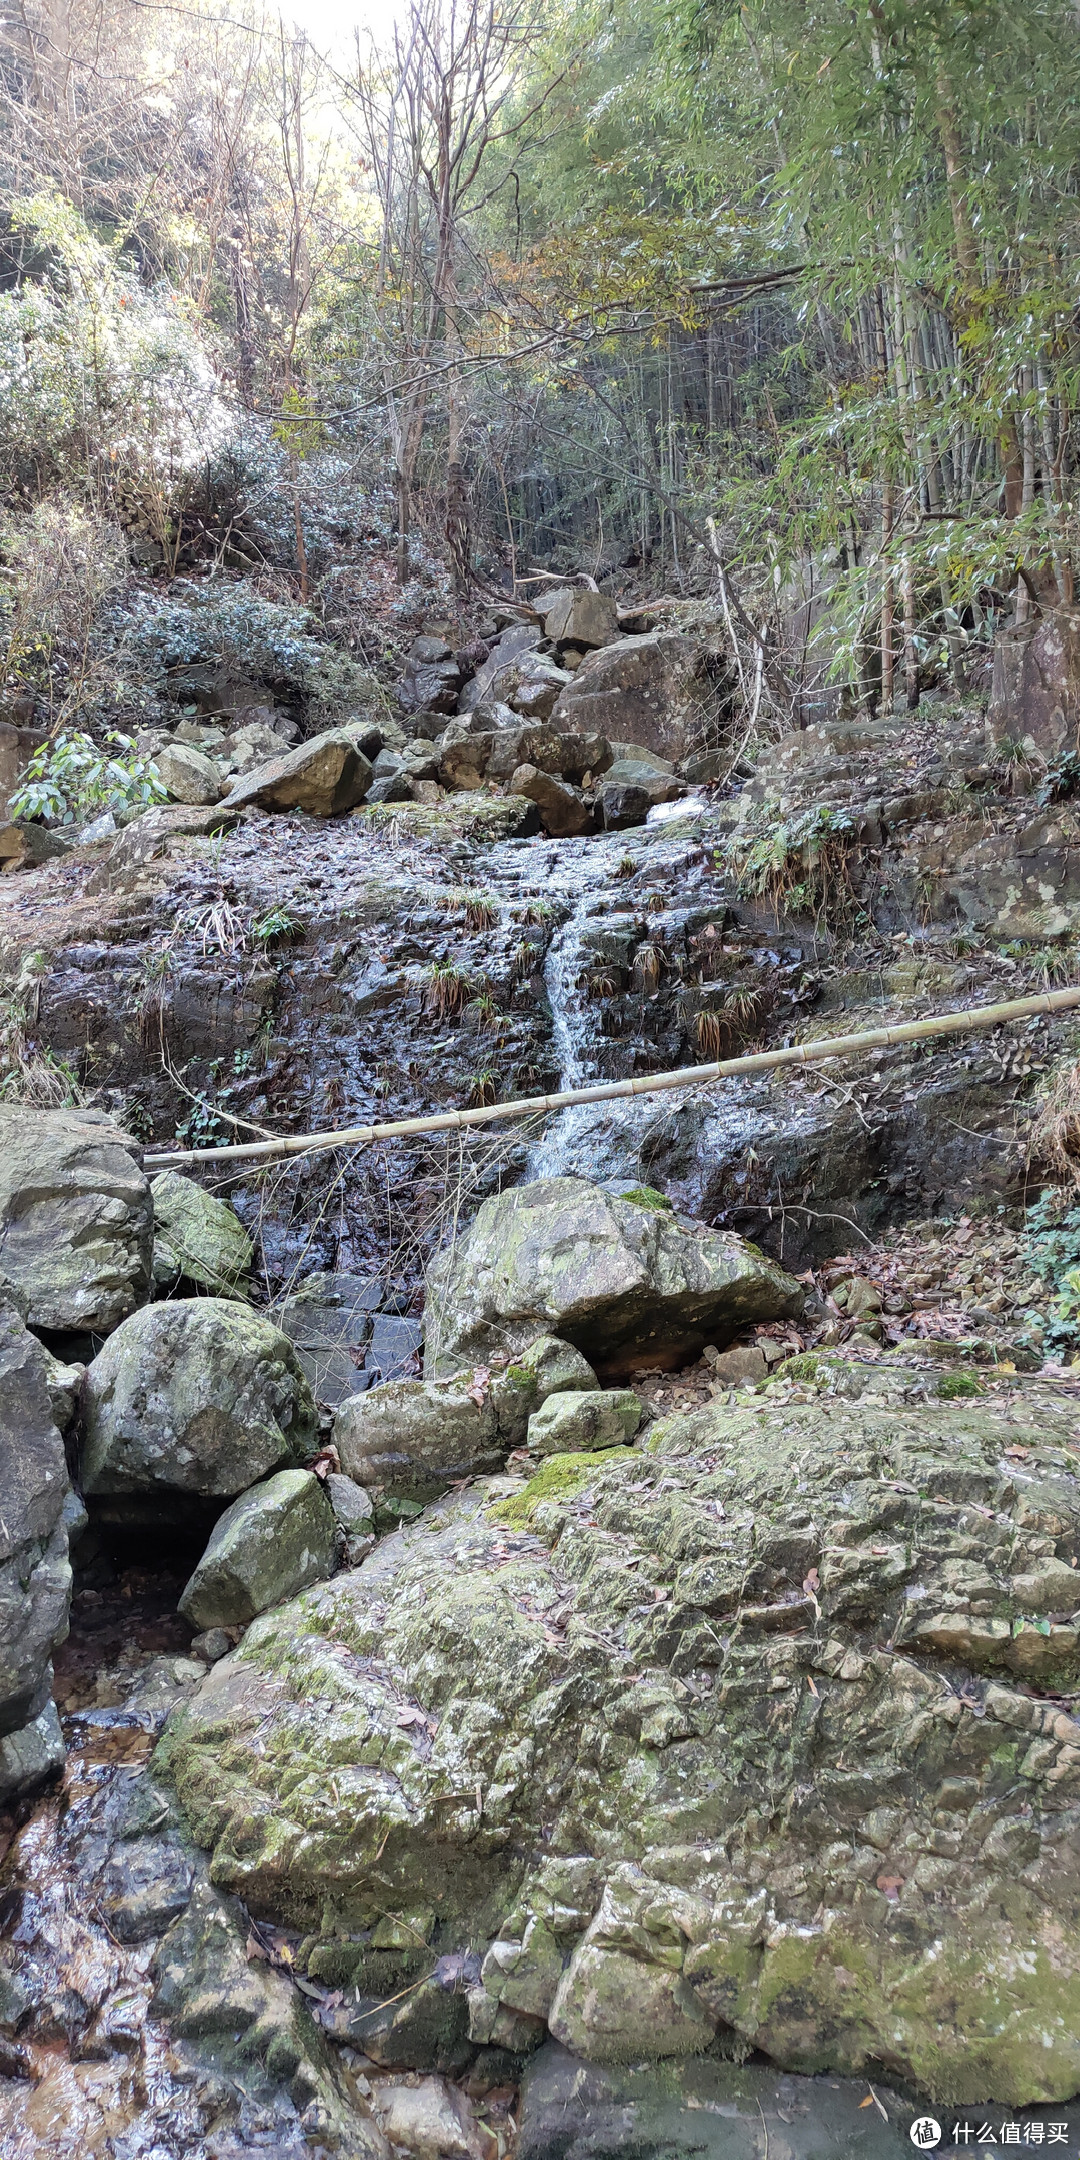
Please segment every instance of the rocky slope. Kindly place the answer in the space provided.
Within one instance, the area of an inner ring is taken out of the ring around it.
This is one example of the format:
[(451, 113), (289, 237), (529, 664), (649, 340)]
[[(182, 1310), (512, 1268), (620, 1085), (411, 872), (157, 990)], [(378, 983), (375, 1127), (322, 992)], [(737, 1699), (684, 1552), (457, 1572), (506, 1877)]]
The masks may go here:
[[(0, 1773), (7, 1855), (0, 1925), (0, 2121), (17, 2158), (119, 2135), (124, 2155), (331, 2151), (563, 2159), (571, 2137), (640, 2135), (642, 2153), (690, 2150), (701, 2113), (764, 2125), (774, 2159), (794, 2118), (798, 2150), (899, 2151), (917, 2098), (1051, 2111), (1079, 2087), (1073, 1874), (1080, 1535), (1074, 1380), (1042, 1354), (1059, 1342), (1067, 1239), (1045, 1265), (1023, 1222), (1029, 1140), (1066, 1163), (1078, 1023), (1071, 1018), (569, 1114), (463, 1144), (419, 1139), (252, 1172), (153, 1173), (156, 1152), (640, 1073), (1020, 994), (1073, 971), (1075, 816), (1067, 800), (1032, 804), (1033, 764), (1003, 754), (974, 705), (807, 731), (764, 756), (743, 785), (711, 789), (694, 732), (712, 661), (681, 632), (613, 640), (575, 594), (527, 641), (464, 667), (444, 648), (415, 653), (396, 747), (347, 732), (217, 776), (233, 797), (154, 812), (0, 880), (7, 1086), (0, 1179), (0, 1444), (12, 1493), (0, 1563)], [(121, 1612), (129, 1589), (132, 1631), (91, 1653), (94, 1603)], [(66, 1644), (72, 1539), (76, 1632)], [(48, 1793), (69, 1746), (64, 1801)]]

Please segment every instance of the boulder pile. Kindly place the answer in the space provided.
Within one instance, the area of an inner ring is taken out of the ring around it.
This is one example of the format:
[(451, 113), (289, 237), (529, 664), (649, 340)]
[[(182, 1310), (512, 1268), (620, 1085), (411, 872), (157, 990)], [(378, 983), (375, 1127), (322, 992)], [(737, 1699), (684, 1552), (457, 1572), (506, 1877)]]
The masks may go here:
[[(1050, 1381), (1015, 1375), (1010, 1397), (959, 1391), (892, 1354), (869, 1365), (829, 1352), (772, 1362), (745, 1350), (742, 1388), (725, 1349), (750, 1324), (796, 1318), (804, 1288), (744, 1241), (677, 1215), (649, 1188), (610, 1193), (579, 1177), (542, 1180), (489, 1198), (432, 1273), (422, 1378), (392, 1378), (317, 1408), (298, 1340), (238, 1292), (251, 1255), (223, 1203), (146, 1182), (134, 1141), (104, 1121), (8, 1106), (0, 1380), (0, 1804), (34, 1790), (64, 1759), (49, 1662), (68, 1625), (69, 1534), (199, 1534), (206, 1544), (180, 1597), (194, 1656), (174, 1662), (152, 1779), (109, 1858), (102, 1893), (116, 1942), (159, 1936), (155, 2007), (191, 2039), (262, 2018), (268, 1975), (243, 1976), (244, 1901), (304, 1983), (304, 2050), (283, 2039), (284, 1993), (264, 2036), (275, 2076), (311, 2056), (331, 2083), (330, 2042), (430, 2081), (478, 2067), (514, 2081), (534, 2053), (536, 2096), (567, 2089), (568, 2062), (594, 2066), (580, 2087), (616, 2108), (627, 2063), (673, 2062), (686, 2109), (743, 2105), (726, 2069), (756, 2051), (783, 2072), (881, 2078), (957, 2104), (1061, 2102), (1080, 2084), (1080, 1721), (1080, 1484), (1071, 1411)], [(313, 1373), (355, 1278), (324, 1276), (286, 1304)], [(706, 1348), (715, 1381), (693, 1406), (661, 1415), (641, 1380)], [(444, 2087), (412, 2083), (382, 2097), (387, 2135), (419, 2109), (449, 2125)], [(88, 1261), (80, 1283), (56, 1213), (61, 1196)], [(209, 1936), (231, 1944), (224, 1995)], [(232, 1275), (232, 1295), (199, 1291)]]
[[(159, 1751), (219, 1883), (302, 1930), (310, 1979), (346, 1991), (341, 2030), (362, 2031), (365, 2002), (393, 1998), (395, 2059), (437, 2069), (463, 2038), (525, 2055), (549, 2033), (575, 2056), (600, 2065), (756, 2048), (785, 2070), (890, 2076), (956, 2104), (1067, 2099), (1080, 2081), (1080, 1890), (1073, 1847), (1080, 1768), (1080, 1727), (1067, 1704), (1080, 1676), (1080, 1498), (1069, 1418), (1034, 1405), (1027, 1418), (954, 1403), (912, 1407), (910, 1374), (864, 1405), (865, 1370), (832, 1362), (825, 1392), (793, 1405), (789, 1390), (654, 1423), (643, 1444), (545, 1458), (529, 1483), (498, 1478), (449, 1496), (382, 1542), (366, 1563), (262, 1617), (174, 1717)], [(410, 1923), (439, 1964), (468, 1952), (474, 1979), (441, 1996), (403, 1984), (387, 1921)]]

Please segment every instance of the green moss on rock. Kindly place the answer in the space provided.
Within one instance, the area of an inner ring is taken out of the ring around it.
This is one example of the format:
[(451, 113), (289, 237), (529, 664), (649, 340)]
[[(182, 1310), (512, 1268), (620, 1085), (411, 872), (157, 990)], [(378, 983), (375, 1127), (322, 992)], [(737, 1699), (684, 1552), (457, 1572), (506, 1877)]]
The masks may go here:
[(1080, 1650), (1070, 1562), (1080, 1557), (1080, 1477), (1070, 1421), (1044, 1392), (1002, 1418), (993, 1403), (756, 1399), (670, 1417), (651, 1429), (648, 1448), (549, 1458), (521, 1493), (493, 1497), (482, 1485), (443, 1500), (347, 1574), (261, 1619), (171, 1720), (158, 1752), (220, 1885), (310, 1930), (310, 1955), (329, 1973), (394, 1915), (431, 1912), (434, 1947), (481, 1953), (475, 2037), (523, 2033), (538, 2016), (578, 2055), (616, 2061), (708, 2047), (759, 2048), (784, 2069), (891, 2075), (949, 2103), (1062, 2101), (1080, 2085), (1080, 1885), (1074, 1827), (1080, 1808), (1080, 1725), (1060, 1699), (1080, 1687)]

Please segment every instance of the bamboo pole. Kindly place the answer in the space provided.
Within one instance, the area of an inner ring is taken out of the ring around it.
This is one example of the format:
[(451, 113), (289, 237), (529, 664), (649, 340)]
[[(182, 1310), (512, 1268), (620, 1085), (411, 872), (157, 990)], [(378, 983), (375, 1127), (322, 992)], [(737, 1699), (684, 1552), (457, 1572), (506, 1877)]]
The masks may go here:
[(176, 1169), (194, 1163), (265, 1162), (308, 1153), (377, 1143), (390, 1139), (486, 1126), (495, 1122), (669, 1090), (705, 1086), (723, 1078), (812, 1063), (947, 1034), (973, 1031), (1080, 1007), (1079, 985), (1011, 1002), (956, 1011), (913, 1022), (671, 1071), (461, 1111), (453, 1110), (374, 1125), (213, 1148), (146, 1155), (145, 1167), (150, 1170)]

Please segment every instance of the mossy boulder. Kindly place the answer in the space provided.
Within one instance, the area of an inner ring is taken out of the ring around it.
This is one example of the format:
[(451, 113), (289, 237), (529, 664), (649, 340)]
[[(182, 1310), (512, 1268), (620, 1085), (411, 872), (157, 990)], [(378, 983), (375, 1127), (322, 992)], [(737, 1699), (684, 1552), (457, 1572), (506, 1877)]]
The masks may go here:
[(12, 1300), (0, 1295), (0, 1806), (29, 1789), (63, 1761), (64, 1750), (50, 1693), (52, 1651), (67, 1633), (71, 1581), (65, 1504), (69, 1488), (63, 1441), (54, 1419), (47, 1383), (48, 1355), (24, 1325)]
[(243, 1296), (241, 1286), (252, 1265), (254, 1247), (233, 1209), (192, 1180), (175, 1172), (162, 1172), (152, 1182), (154, 1233), (152, 1271), (155, 1290), (165, 1292), (186, 1281), (213, 1295)]
[(283, 1470), (242, 1495), (224, 1513), (215, 1526), (206, 1549), (178, 1601), (179, 1609), (197, 1630), (246, 1624), (258, 1615), (333, 1573), (336, 1550), (336, 1523), (331, 1503), (319, 1479), (304, 1469)]
[(487, 1474), (501, 1465), (509, 1451), (525, 1442), (531, 1416), (552, 1394), (595, 1390), (596, 1375), (581, 1353), (555, 1337), (541, 1336), (530, 1343), (520, 1358), (444, 1380), (396, 1380), (347, 1399), (336, 1412), (333, 1433), (343, 1471), (384, 1500), (425, 1503), (464, 1477)]
[(104, 1116), (91, 1111), (43, 1110), (19, 1103), (0, 1103), (0, 1272), (25, 1298), (29, 1325), (47, 1330), (110, 1332), (149, 1294), (153, 1206), (138, 1144)]
[(552, 1393), (528, 1421), (528, 1445), (544, 1456), (609, 1448), (630, 1441), (641, 1421), (642, 1405), (632, 1389), (616, 1389)]
[(153, 1304), (132, 1315), (113, 1334), (87, 1370), (82, 1486), (93, 1497), (151, 1495), (194, 1495), (229, 1499), (272, 1471), (301, 1463), (315, 1451), (316, 1408), (292, 1344), (270, 1321), (229, 1299), (206, 1298)]
[(461, 1372), (501, 1354), (517, 1355), (542, 1328), (576, 1345), (602, 1374), (649, 1362), (682, 1362), (709, 1341), (720, 1345), (754, 1322), (798, 1315), (804, 1303), (803, 1287), (744, 1239), (610, 1193), (580, 1178), (565, 1176), (510, 1189), (484, 1202), (471, 1226), (435, 1265), (429, 1277), (425, 1369), (433, 1377)]
[(755, 2047), (791, 2071), (885, 2074), (949, 2102), (1064, 2100), (1080, 2083), (1080, 1726), (1067, 1705), (1080, 1684), (1080, 1597), (1071, 1593), (1080, 1551), (1080, 1464), (1070, 1418), (1039, 1398), (1009, 1405), (758, 1399), (674, 1416), (652, 1427), (644, 1447), (549, 1458), (534, 1481), (457, 1492), (381, 1544), (365, 1564), (262, 1618), (170, 1721), (160, 1753), (220, 1884), (309, 1930), (308, 1955), (345, 1977), (370, 1967), (372, 1933), (389, 1914), (433, 1913), (432, 1948), (484, 1956), (469, 2008), (474, 2039), (525, 2034), (541, 2015), (569, 2049), (594, 2061)]

